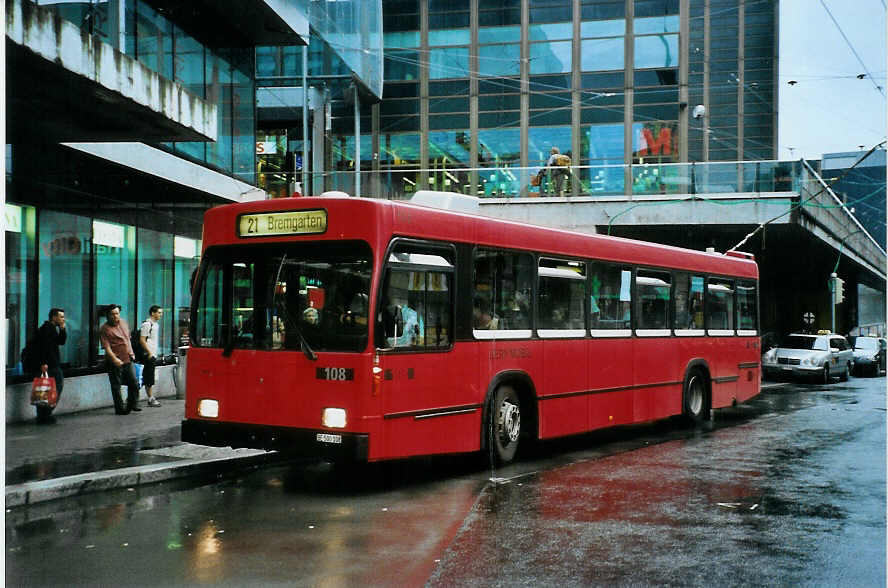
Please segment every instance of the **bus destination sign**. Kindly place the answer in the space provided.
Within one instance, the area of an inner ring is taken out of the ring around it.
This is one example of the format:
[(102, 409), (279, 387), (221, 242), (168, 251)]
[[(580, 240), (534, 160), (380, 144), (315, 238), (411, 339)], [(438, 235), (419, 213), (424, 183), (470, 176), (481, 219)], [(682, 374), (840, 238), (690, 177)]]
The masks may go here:
[(238, 218), (238, 237), (253, 237), (300, 234), (312, 234), (325, 233), (327, 226), (327, 210), (309, 210), (268, 213), (244, 214)]

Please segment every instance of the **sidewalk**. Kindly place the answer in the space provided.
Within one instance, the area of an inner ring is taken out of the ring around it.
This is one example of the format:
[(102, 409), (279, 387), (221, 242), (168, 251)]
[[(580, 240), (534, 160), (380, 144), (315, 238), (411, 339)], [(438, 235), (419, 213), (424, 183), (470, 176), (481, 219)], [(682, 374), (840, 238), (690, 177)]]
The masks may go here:
[(6, 425), (5, 437), (6, 451), (5, 491), (7, 508), (92, 492), (151, 483), (216, 472), (225, 472), (263, 463), (282, 460), (279, 454), (246, 449), (215, 448), (182, 443), (180, 439), (180, 425), (184, 415), (184, 399), (164, 398), (161, 407), (150, 409), (142, 399), (142, 411), (118, 416), (112, 407), (58, 416), (56, 425), (37, 425), (32, 421)]

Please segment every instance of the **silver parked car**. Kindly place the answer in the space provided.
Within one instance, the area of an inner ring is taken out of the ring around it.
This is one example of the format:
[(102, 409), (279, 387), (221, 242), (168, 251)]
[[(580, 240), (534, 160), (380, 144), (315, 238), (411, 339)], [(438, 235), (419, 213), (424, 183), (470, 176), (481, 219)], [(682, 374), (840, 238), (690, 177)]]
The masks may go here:
[(854, 357), (851, 347), (844, 337), (824, 331), (819, 331), (818, 334), (791, 334), (784, 339), (781, 344), (766, 352), (762, 357), (762, 366), (765, 374), (772, 377), (788, 376), (814, 378), (828, 384), (833, 376), (837, 376), (843, 381), (848, 381), (854, 365)]
[(848, 338), (853, 347), (854, 361), (856, 373), (861, 374), (868, 373), (874, 376), (878, 376), (881, 370), (884, 370), (886, 365), (886, 339), (868, 336), (858, 336)]

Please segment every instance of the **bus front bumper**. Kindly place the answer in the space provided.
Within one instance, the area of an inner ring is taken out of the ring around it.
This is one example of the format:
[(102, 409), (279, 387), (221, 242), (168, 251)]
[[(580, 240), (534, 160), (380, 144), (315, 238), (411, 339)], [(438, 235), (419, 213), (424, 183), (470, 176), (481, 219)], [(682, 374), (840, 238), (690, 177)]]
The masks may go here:
[(337, 432), (251, 424), (223, 422), (195, 419), (182, 420), (181, 441), (205, 446), (260, 449), (280, 452), (295, 456), (327, 458), (340, 461), (366, 462), (368, 458), (369, 438), (367, 434)]

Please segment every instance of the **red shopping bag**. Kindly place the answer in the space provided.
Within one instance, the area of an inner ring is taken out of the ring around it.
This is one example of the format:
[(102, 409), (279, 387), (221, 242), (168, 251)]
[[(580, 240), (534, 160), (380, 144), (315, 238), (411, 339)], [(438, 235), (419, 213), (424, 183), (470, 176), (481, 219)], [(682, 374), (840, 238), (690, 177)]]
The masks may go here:
[(31, 393), (31, 404), (53, 407), (57, 404), (58, 398), (55, 379), (50, 376), (45, 372), (40, 376), (33, 379)]

